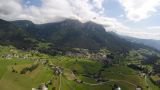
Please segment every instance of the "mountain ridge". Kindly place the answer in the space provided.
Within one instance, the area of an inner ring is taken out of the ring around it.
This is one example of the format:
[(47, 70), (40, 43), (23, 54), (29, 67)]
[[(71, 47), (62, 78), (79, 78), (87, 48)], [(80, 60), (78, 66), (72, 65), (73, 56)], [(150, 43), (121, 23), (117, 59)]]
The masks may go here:
[[(22, 31), (22, 36), (24, 33), (24, 36), (20, 38), (22, 40), (20, 41), (16, 41), (16, 40), (12, 42), (14, 46), (28, 49), (36, 49), (38, 48), (42, 51), (45, 49), (43, 48), (39, 48), (39, 47), (40, 44), (42, 44), (46, 46), (47, 50), (44, 50), (48, 52), (48, 51), (56, 48), (64, 50), (74, 48), (80, 48), (92, 50), (98, 50), (104, 48), (109, 50), (113, 52), (123, 53), (127, 53), (129, 51), (133, 49), (137, 49), (142, 48), (153, 49), (144, 45), (138, 44), (131, 42), (126, 41), (125, 39), (121, 38), (116, 34), (111, 32), (106, 32), (105, 28), (102, 25), (91, 22), (81, 23), (80, 21), (76, 20), (67, 20), (69, 19), (59, 22), (50, 23), (42, 24), (35, 24), (31, 21), (26, 20), (10, 21), (10, 22), (2, 20), (1, 22), (8, 22), (6, 23), (12, 26), (15, 26), (18, 27), (13, 29), (13, 30), (18, 28)], [(15, 31), (14, 31), (10, 30), (13, 34), (17, 32)], [(3, 26), (4, 30), (8, 28)], [(4, 31), (2, 30), (0, 32), (1, 33), (3, 34)], [(6, 34), (7, 37), (7, 35), (12, 36), (12, 34)], [(21, 36), (21, 34), (19, 34), (18, 37)], [(20, 42), (22, 44), (20, 44), (16, 42)], [(0, 38), (1, 39), (2, 38), (3, 40), (3, 37)]]

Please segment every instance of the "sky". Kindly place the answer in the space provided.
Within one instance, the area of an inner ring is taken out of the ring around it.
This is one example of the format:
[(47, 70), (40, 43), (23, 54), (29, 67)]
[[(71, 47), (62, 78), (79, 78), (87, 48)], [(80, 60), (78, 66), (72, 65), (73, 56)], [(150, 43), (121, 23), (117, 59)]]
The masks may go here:
[(82, 22), (92, 21), (102, 25), (106, 28), (106, 31), (113, 31), (119, 34), (129, 36), (145, 39), (151, 39), (160, 40), (160, 0), (0, 0), (0, 19), (9, 20), (7, 21), (18, 20), (30, 20), (35, 23), (37, 24), (62, 21), (67, 18), (76, 19), (80, 20)]

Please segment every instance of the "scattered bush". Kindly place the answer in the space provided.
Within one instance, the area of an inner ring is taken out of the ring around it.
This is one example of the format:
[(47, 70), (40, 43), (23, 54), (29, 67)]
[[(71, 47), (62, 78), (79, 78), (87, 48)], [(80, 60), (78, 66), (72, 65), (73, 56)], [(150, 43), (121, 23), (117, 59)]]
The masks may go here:
[(37, 68), (38, 66), (38, 64), (34, 64), (30, 67), (27, 67), (22, 69), (20, 72), (20, 74), (24, 74), (29, 71), (30, 72), (31, 72)]

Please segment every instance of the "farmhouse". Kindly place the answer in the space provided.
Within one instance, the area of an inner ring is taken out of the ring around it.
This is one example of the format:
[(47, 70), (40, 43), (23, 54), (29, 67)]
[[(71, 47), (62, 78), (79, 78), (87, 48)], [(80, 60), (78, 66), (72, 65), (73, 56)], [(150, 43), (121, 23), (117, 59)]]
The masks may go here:
[(44, 83), (42, 84), (37, 88), (32, 88), (32, 90), (48, 90), (48, 89)]
[(121, 87), (115, 84), (112, 89), (113, 90), (121, 90)]
[(12, 59), (13, 56), (10, 54), (8, 54), (4, 57), (7, 59)]
[(121, 88), (119, 87), (114, 90), (121, 90)]
[(56, 75), (59, 75), (63, 73), (62, 68), (58, 67), (57, 65), (53, 70)]

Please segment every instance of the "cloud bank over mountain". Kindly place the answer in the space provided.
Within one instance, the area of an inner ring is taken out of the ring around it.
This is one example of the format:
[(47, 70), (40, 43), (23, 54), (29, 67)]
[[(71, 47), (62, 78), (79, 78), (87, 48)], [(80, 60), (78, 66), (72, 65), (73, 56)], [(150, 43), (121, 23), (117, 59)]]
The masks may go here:
[[(106, 12), (104, 11), (106, 10), (104, 2), (109, 1), (107, 0), (0, 0), (0, 17), (1, 19), (10, 20), (23, 20), (25, 19), (33, 21), (35, 23), (44, 23), (61, 21), (67, 18), (77, 19), (83, 22), (90, 21), (92, 21), (103, 25), (107, 28), (112, 31), (112, 30), (117, 32), (121, 34), (135, 36), (135, 37), (146, 38), (144, 37), (147, 33), (148, 38), (156, 39), (160, 39), (160, 32), (153, 33), (147, 32), (149, 31), (140, 30), (139, 32), (135, 32), (132, 28), (126, 25), (120, 21), (116, 18), (112, 17), (108, 17)], [(158, 8), (160, 5), (160, 0), (139, 0), (135, 2), (135, 0), (116, 0), (123, 8), (125, 13), (123, 15), (127, 18), (126, 20), (137, 22), (145, 19), (150, 17), (153, 13), (157, 12)], [(117, 11), (112, 11), (115, 12)]]

